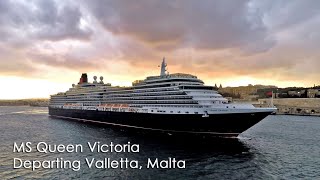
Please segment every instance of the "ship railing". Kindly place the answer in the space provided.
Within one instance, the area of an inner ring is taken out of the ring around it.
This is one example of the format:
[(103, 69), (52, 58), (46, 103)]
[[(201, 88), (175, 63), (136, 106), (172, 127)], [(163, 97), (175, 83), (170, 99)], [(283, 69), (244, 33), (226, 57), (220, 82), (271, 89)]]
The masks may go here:
[(102, 104), (100, 105), (99, 106), (99, 107), (112, 108), (127, 108), (130, 106), (127, 104)]

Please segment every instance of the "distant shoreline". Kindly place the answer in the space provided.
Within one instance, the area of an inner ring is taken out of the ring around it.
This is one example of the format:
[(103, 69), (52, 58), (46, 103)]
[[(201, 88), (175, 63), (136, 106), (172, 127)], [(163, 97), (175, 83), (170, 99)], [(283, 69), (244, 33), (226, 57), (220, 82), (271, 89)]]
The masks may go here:
[(0, 100), (0, 106), (34, 106), (47, 107), (49, 104), (49, 99), (19, 99), (17, 100)]
[(48, 107), (48, 105), (2, 105), (1, 103), (0, 107)]
[(316, 117), (320, 117), (320, 114), (304, 114), (290, 113), (291, 114), (287, 113), (277, 113), (273, 115), (281, 115), (296, 116), (307, 116)]

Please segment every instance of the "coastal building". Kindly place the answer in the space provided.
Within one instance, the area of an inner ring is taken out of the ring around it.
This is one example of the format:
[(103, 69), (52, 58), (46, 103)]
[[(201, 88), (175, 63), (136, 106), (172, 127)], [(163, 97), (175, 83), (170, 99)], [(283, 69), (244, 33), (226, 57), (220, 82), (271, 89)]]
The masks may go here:
[(241, 99), (250, 101), (255, 100), (260, 96), (257, 95), (257, 91), (260, 89), (268, 89), (272, 88), (276, 89), (277, 87), (278, 86), (270, 85), (254, 85), (250, 84), (247, 86), (231, 87), (219, 88), (219, 92), (222, 93), (226, 93), (235, 95), (239, 95)]
[(307, 97), (310, 98), (314, 98), (319, 94), (319, 90), (317, 89), (308, 89), (307, 92)]
[(291, 97), (301, 97), (304, 93), (305, 95), (305, 90), (300, 90), (302, 91), (288, 91), (288, 96)]

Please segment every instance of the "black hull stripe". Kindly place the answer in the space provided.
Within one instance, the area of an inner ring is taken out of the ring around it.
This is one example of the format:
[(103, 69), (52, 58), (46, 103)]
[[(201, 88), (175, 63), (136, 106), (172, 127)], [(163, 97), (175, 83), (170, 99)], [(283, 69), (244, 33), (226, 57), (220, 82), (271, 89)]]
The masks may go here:
[(121, 124), (106, 122), (97, 121), (93, 120), (85, 119), (70, 117), (55, 115), (50, 115), (50, 116), (59, 118), (70, 119), (79, 121), (94, 122), (92, 123), (106, 124), (116, 126), (131, 128), (147, 130), (158, 131), (170, 133), (170, 132), (175, 133), (180, 133), (195, 134), (212, 135), (221, 135), (236, 136), (242, 133), (227, 133), (209, 132), (203, 132), (185, 131), (168, 130), (160, 129), (149, 128), (134, 126)]

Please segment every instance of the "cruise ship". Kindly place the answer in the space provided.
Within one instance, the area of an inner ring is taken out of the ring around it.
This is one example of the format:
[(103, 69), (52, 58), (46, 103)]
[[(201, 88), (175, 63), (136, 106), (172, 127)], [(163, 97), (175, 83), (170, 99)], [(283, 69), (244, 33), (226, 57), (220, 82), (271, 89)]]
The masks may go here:
[(220, 95), (215, 87), (204, 85), (204, 82), (195, 76), (190, 74), (180, 73), (169, 74), (167, 71), (167, 65), (164, 58), (163, 59), (159, 76), (150, 76), (143, 80), (135, 80), (130, 87), (111, 86), (111, 83), (103, 83), (103, 76), (98, 83), (96, 75), (92, 83), (88, 82), (87, 74), (83, 73), (78, 83), (65, 92), (51, 95), (49, 106), (49, 115), (53, 117), (90, 122), (100, 123), (123, 128), (131, 128), (146, 131), (162, 132), (170, 134), (185, 134), (209, 136), (235, 137), (248, 129), (275, 111), (276, 107), (259, 108), (255, 107), (251, 104), (243, 104), (231, 103), (225, 98)]

